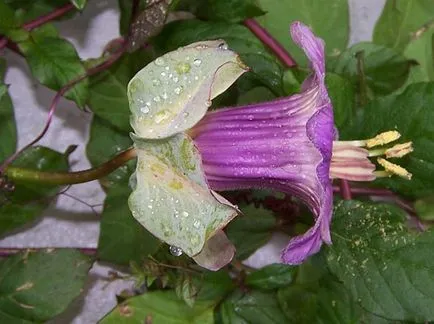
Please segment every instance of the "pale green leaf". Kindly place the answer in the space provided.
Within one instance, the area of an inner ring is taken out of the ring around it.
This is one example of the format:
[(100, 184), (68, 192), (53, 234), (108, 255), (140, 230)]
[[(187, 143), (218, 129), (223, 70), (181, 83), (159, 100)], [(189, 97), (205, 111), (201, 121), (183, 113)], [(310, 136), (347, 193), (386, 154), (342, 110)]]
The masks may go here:
[(191, 44), (158, 58), (140, 71), (132, 79), (128, 85), (128, 97), (132, 114), (131, 123), (136, 135), (142, 138), (164, 138), (191, 128), (204, 116), (213, 98), (225, 91), (242, 74), (247, 71), (247, 67), (241, 62), (237, 54), (228, 49), (224, 41), (218, 40)]
[(138, 158), (135, 183), (133, 182), (133, 192), (129, 199), (129, 205), (134, 217), (154, 235), (169, 244), (181, 248), (188, 256), (194, 256), (201, 252), (206, 241), (214, 235), (236, 215), (237, 211), (215, 193), (211, 192), (207, 186), (198, 151), (189, 137), (181, 133), (168, 139), (158, 140), (136, 141)]

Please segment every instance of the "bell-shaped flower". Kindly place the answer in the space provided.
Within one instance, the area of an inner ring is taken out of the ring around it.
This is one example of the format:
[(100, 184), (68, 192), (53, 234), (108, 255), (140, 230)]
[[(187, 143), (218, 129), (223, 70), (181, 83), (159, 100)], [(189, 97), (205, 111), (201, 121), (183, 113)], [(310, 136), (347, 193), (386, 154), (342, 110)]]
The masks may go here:
[(372, 147), (385, 145), (397, 139), (399, 135), (397, 131), (385, 132), (372, 139), (360, 141), (338, 142), (334, 125), (333, 108), (324, 82), (325, 76), (325, 57), (323, 41), (315, 36), (309, 28), (298, 21), (291, 25), (291, 35), (294, 41), (305, 53), (310, 62), (312, 73), (304, 82), (299, 94), (267, 102), (240, 107), (223, 109), (208, 113), (190, 132), (199, 151), (208, 183), (213, 190), (220, 191), (257, 188), (269, 188), (290, 194), (302, 200), (311, 210), (315, 219), (315, 224), (304, 234), (291, 239), (281, 255), (282, 261), (289, 264), (299, 264), (309, 256), (319, 251), (323, 242), (331, 244), (330, 227), (333, 201), (332, 178), (339, 178), (356, 181), (371, 181), (380, 176), (389, 176), (392, 172), (409, 179), (411, 175), (404, 169), (382, 158), (378, 159), (378, 164), (384, 167), (384, 171), (375, 171), (376, 167), (368, 158), (374, 156), (399, 157), (411, 151), (411, 143), (401, 144), (389, 149), (372, 149)]

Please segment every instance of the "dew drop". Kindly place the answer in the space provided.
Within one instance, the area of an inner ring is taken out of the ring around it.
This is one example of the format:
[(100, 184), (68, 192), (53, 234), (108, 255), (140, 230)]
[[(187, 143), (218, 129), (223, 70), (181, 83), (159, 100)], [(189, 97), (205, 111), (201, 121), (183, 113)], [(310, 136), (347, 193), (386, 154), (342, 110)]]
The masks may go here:
[(254, 116), (252, 115), (248, 115), (248, 120), (250, 120), (250, 121), (254, 119)]
[(218, 48), (222, 50), (227, 50), (228, 48), (228, 47), (226, 43), (223, 43), (219, 44)]
[(157, 124), (158, 124), (167, 119), (171, 116), (171, 113), (167, 110), (162, 110), (155, 115), (154, 120)]
[(167, 71), (169, 71), (170, 67), (169, 69), (169, 66), (166, 66), (165, 69)]
[(176, 76), (175, 77), (174, 75), (173, 80), (176, 84), (179, 80), (180, 79)]
[(195, 220), (193, 224), (193, 226), (197, 229), (199, 229), (201, 225), (201, 222), (199, 220)]
[(183, 115), (186, 119), (189, 115), (189, 113), (188, 112), (184, 112)]
[(161, 66), (165, 64), (165, 62), (163, 58), (160, 57), (155, 60), (155, 64), (158, 66)]
[(151, 205), (146, 206), (150, 209), (152, 209), (154, 207)]
[(158, 96), (157, 96), (152, 99), (156, 102), (160, 102), (161, 100), (162, 99)]
[(162, 97), (165, 101), (168, 97), (168, 96), (166, 92), (165, 91), (162, 95)]
[(149, 112), (150, 110), (148, 106), (144, 106), (140, 108), (140, 111), (144, 114), (150, 113)]
[(152, 82), (154, 86), (160, 86), (161, 85), (161, 81), (158, 79), (153, 79)]
[(179, 95), (182, 91), (183, 89), (183, 88), (181, 85), (180, 87), (176, 87), (174, 90), (175, 94)]
[(181, 63), (178, 63), (175, 69), (178, 74), (184, 74), (189, 72), (191, 68), (191, 65), (189, 63), (183, 62), (179, 62)]
[(166, 76), (166, 72), (162, 71), (164, 72), (161, 72), (161, 76), (164, 77)]
[(187, 217), (189, 216), (189, 213), (185, 211), (183, 211), (182, 214), (182, 216)]
[(182, 249), (178, 247), (170, 245), (172, 246), (169, 247), (169, 251), (173, 256), (177, 256), (178, 257), (182, 255), (183, 253)]
[(196, 66), (200, 66), (202, 62), (200, 59), (194, 59), (193, 64)]
[(210, 107), (212, 104), (211, 100), (207, 100), (205, 103), (207, 107)]

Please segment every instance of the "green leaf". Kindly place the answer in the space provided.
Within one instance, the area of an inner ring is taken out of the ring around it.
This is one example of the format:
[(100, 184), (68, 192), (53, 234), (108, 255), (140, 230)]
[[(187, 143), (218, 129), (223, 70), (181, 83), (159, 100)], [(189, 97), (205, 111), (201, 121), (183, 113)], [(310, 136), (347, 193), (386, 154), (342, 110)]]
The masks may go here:
[(406, 217), (404, 212), (393, 206), (384, 204), (365, 203), (354, 201), (345, 201), (338, 204), (335, 209), (332, 234), (333, 244), (327, 250), (327, 261), (330, 269), (351, 293), (353, 297), (363, 308), (372, 313), (388, 319), (422, 322), (434, 320), (434, 310), (431, 306), (434, 302), (434, 261), (431, 255), (434, 238), (434, 232), (416, 233), (409, 233), (404, 224)]
[(134, 219), (130, 211), (127, 203), (130, 190), (127, 186), (123, 187), (116, 187), (109, 191), (104, 203), (104, 207), (101, 219), (100, 233), (98, 244), (98, 259), (118, 264), (127, 265), (132, 261), (140, 264), (147, 256), (155, 253), (162, 243), (158, 240)]
[(242, 215), (238, 217), (229, 224), (226, 231), (229, 238), (236, 248), (236, 255), (238, 259), (243, 260), (247, 258), (257, 250), (257, 249), (266, 244), (271, 237), (272, 232), (276, 225), (276, 221), (271, 211), (263, 208), (257, 208), (253, 205), (249, 205), (245, 207), (241, 207)]
[[(49, 204), (50, 198), (54, 198), (55, 193), (60, 188), (57, 186), (44, 185), (36, 184), (38, 185), (22, 182), (16, 182), (14, 191), (0, 207), (0, 235), (4, 235), (7, 232), (15, 229), (35, 220)], [(43, 171), (68, 171), (68, 165), (67, 156), (42, 146), (36, 146), (25, 151), (13, 162), (12, 166)]]
[(13, 105), (10, 96), (8, 92), (8, 85), (4, 85), (4, 76), (6, 68), (6, 61), (0, 57), (0, 137), (2, 140), (0, 147), (0, 161), (4, 160), (15, 152), (17, 143), (17, 133), (14, 115)]
[[(22, 22), (28, 22), (33, 20), (41, 16), (48, 14), (56, 9), (65, 5), (69, 3), (69, 0), (40, 0), (36, 1), (22, 0), (3, 0), (6, 4), (10, 6), (16, 13), (17, 18)], [(71, 14), (66, 14), (56, 19), (66, 19), (71, 17)], [(72, 11), (72, 15), (76, 12)]]
[[(92, 120), (90, 131), (90, 134), (86, 149), (87, 156), (93, 167), (98, 166), (108, 161), (121, 152), (132, 146), (132, 141), (127, 132), (122, 132), (114, 128), (107, 122), (96, 116)], [(116, 186), (127, 188), (130, 177), (135, 168), (136, 161), (132, 160), (127, 163), (100, 180), (102, 187), (106, 190)]]
[(246, 28), (240, 25), (227, 23), (221, 23), (205, 22), (197, 20), (185, 20), (168, 23), (163, 30), (155, 39), (155, 43), (160, 50), (164, 52), (176, 49), (194, 42), (208, 40), (223, 39), (227, 42), (230, 48), (240, 55), (242, 61), (253, 70), (245, 75), (236, 83), (240, 86), (244, 86), (243, 90), (247, 90), (255, 86), (262, 85), (266, 86), (276, 94), (283, 95), (282, 84), (282, 70), (280, 65), (259, 40)]
[(245, 105), (262, 102), (269, 101), (275, 99), (276, 97), (268, 88), (264, 87), (256, 87), (246, 92), (241, 93), (237, 100), (237, 105)]
[(413, 35), (426, 24), (430, 22), (434, 14), (434, 3), (429, 0), (387, 0), (386, 4), (380, 17), (374, 29), (373, 40), (375, 43), (384, 45), (395, 49), (399, 51), (403, 51), (405, 47), (410, 41)]
[(277, 294), (279, 302), (286, 316), (291, 319), (288, 323), (300, 324), (317, 323), (333, 323), (338, 324), (359, 323), (360, 311), (359, 307), (354, 303), (349, 293), (342, 284), (336, 281), (329, 275), (314, 284), (299, 284), (280, 289)]
[(394, 161), (413, 174), (411, 181), (395, 177), (375, 180), (375, 183), (381, 186), (385, 186), (410, 197), (423, 197), (433, 193), (434, 173), (434, 125), (432, 121), (434, 117), (434, 82), (428, 83), (419, 83), (411, 85), (400, 95), (387, 97), (373, 101), (362, 109), (356, 120), (356, 126), (352, 128), (351, 139), (359, 139), (370, 138), (381, 132), (388, 130), (396, 130), (402, 134), (399, 142), (413, 141), (414, 152), (398, 160)]
[(18, 254), (0, 262), (0, 323), (42, 323), (63, 312), (72, 301), (81, 293), (92, 261), (86, 256), (75, 250), (60, 249), (52, 251), (36, 252), (27, 252)]
[(235, 304), (244, 294), (240, 291), (236, 291), (221, 303), (219, 308), (216, 313), (217, 323), (226, 324), (250, 324), (246, 320), (235, 312)]
[(205, 0), (200, 3), (198, 10), (196, 14), (199, 18), (203, 18), (211, 20), (221, 21), (225, 21), (233, 23), (241, 22), (246, 19), (258, 16), (265, 14), (265, 12), (257, 5), (255, 0), (229, 0), (225, 1), (215, 0)]
[(430, 195), (432, 196), (425, 197), (416, 201), (414, 204), (414, 207), (419, 218), (424, 221), (433, 221), (434, 219), (434, 195)]
[(196, 300), (209, 301), (219, 301), (231, 292), (235, 288), (235, 284), (227, 271), (223, 270), (214, 272), (206, 271), (203, 275), (198, 277), (194, 277), (195, 283), (198, 288), (199, 288)]
[(279, 304), (275, 293), (256, 291), (252, 291), (247, 293), (237, 301), (235, 303), (235, 312), (250, 324), (261, 324), (276, 323), (274, 324), (288, 323), (288, 318), (286, 317)]
[(87, 0), (70, 0), (73, 5), (79, 10), (83, 10), (85, 7), (87, 3)]
[(247, 275), (245, 282), (247, 285), (258, 289), (271, 290), (285, 286), (291, 284), (294, 279), (294, 275), (296, 270), (296, 267), (291, 266), (283, 264), (271, 264)]
[(271, 0), (259, 0), (258, 3), (267, 14), (257, 18), (258, 22), (279, 41), (294, 58), (299, 65), (306, 66), (307, 60), (304, 54), (292, 41), (289, 32), (289, 24), (295, 21), (300, 21), (311, 27), (314, 33), (325, 41), (327, 55), (337, 55), (347, 47), (349, 36), (349, 9), (347, 0), (331, 0), (327, 1), (307, 0), (293, 0), (289, 1)]
[(181, 275), (183, 274), (179, 275), (175, 284), (175, 289), (176, 295), (188, 305), (188, 306), (193, 307), (193, 306), (195, 302), (198, 291), (197, 287), (193, 281), (191, 276), (187, 275)]
[(214, 324), (213, 311), (214, 305), (208, 302), (197, 301), (192, 308), (190, 307), (177, 297), (173, 291), (156, 291), (149, 292), (139, 296), (131, 298), (120, 304), (99, 323), (104, 324), (142, 323), (146, 321), (158, 324)]
[(433, 45), (434, 30), (433, 26), (429, 27), (416, 37), (413, 37), (409, 44), (405, 47), (404, 55), (408, 58), (416, 61), (418, 64), (417, 68), (419, 73), (418, 78), (412, 78), (412, 83), (424, 81), (434, 80), (434, 67), (433, 60), (434, 56)]
[(328, 91), (329, 96), (332, 102), (333, 107), (334, 117), (335, 124), (340, 131), (349, 124), (353, 117), (355, 108), (355, 95), (354, 86), (346, 79), (336, 74), (332, 73), (327, 73), (325, 80)]
[(90, 91), (88, 103), (89, 107), (97, 116), (113, 125), (120, 130), (127, 132), (131, 131), (130, 120), (130, 112), (127, 94), (127, 85), (131, 78), (144, 66), (150, 61), (148, 55), (142, 51), (137, 51), (132, 54), (125, 54), (121, 59), (108, 69), (90, 77)]
[(4, 0), (0, 0), (0, 34), (3, 34), (8, 35), (12, 30), (17, 29), (19, 28), (21, 24), (21, 20), (17, 18), (14, 11)]
[[(40, 82), (46, 86), (54, 90), (59, 90), (68, 83), (86, 74), (84, 67), (73, 45), (63, 38), (58, 37), (57, 33), (51, 25), (47, 25), (31, 32), (31, 37), (23, 42), (19, 43), (19, 47), (25, 56), (34, 77)], [(76, 102), (79, 107), (83, 108), (89, 96), (88, 85), (88, 79), (86, 78), (67, 91), (66, 97)]]
[(329, 67), (332, 71), (345, 77), (352, 81), (354, 85), (358, 85), (359, 77), (356, 54), (359, 52), (364, 52), (364, 71), (368, 88), (372, 93), (380, 95), (385, 95), (390, 93), (404, 85), (408, 77), (410, 69), (413, 63), (398, 52), (392, 49), (379, 45), (367, 42), (359, 43), (344, 51), (340, 56), (333, 60)]

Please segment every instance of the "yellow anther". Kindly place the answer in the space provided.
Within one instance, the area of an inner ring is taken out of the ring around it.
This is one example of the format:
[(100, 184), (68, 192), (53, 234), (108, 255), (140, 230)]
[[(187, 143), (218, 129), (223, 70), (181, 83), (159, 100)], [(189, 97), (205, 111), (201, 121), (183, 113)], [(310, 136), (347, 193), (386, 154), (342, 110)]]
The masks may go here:
[(386, 150), (385, 153), (386, 158), (400, 158), (413, 151), (413, 149), (412, 142), (405, 142), (407, 143), (399, 144), (398, 144)]
[(390, 162), (382, 158), (378, 158), (377, 160), (380, 165), (384, 167), (387, 172), (394, 174), (406, 179), (411, 180), (412, 174), (410, 173), (405, 169), (400, 166)]
[(366, 146), (369, 148), (376, 146), (384, 145), (388, 143), (392, 142), (400, 138), (401, 134), (399, 132), (395, 131), (389, 131), (379, 134), (373, 138), (366, 140)]

